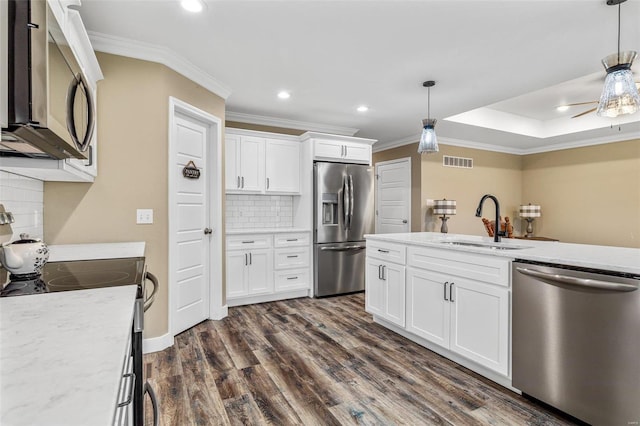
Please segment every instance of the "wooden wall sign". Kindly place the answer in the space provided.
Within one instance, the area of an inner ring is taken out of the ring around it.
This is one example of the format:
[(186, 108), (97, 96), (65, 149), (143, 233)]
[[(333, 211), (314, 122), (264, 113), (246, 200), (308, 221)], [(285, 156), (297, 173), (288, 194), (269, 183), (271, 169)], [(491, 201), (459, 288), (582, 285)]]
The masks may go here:
[(199, 179), (200, 175), (201, 175), (201, 171), (198, 169), (193, 161), (189, 161), (185, 167), (183, 169), (183, 175), (185, 178), (194, 179)]

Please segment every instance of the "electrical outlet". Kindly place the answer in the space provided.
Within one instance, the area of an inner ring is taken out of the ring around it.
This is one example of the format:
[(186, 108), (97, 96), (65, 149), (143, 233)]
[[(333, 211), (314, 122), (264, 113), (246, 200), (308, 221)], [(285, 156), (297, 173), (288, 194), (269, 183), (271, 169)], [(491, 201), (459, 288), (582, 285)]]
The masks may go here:
[(153, 224), (153, 209), (137, 209), (137, 219), (136, 223), (139, 224)]

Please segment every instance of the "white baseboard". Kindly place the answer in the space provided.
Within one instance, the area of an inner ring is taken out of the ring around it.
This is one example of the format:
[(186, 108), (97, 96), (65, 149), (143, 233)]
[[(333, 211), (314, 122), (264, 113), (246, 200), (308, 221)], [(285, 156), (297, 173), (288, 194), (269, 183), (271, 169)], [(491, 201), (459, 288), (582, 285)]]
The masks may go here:
[(143, 353), (146, 354), (161, 351), (173, 345), (174, 343), (174, 337), (169, 333), (164, 334), (164, 335), (152, 338), (147, 338), (143, 339)]
[(262, 303), (282, 300), (294, 298), (310, 297), (310, 291), (307, 287), (303, 289), (293, 290), (284, 292), (267, 294), (254, 296), (248, 296), (229, 299), (227, 301), (227, 306), (231, 307)]
[(223, 319), (228, 316), (228, 307), (229, 306), (225, 305), (223, 306), (217, 307), (212, 310), (210, 319), (215, 320), (219, 320)]

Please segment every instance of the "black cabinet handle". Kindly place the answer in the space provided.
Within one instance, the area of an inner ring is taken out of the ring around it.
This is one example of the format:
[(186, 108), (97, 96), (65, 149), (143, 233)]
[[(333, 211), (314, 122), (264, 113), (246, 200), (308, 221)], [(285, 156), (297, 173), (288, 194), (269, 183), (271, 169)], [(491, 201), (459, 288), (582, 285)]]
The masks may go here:
[(450, 285), (449, 290), (449, 298), (452, 303), (455, 302), (453, 298), (453, 286), (456, 284), (452, 282)]
[(444, 299), (445, 301), (449, 301), (447, 297), (447, 288), (448, 282), (446, 282), (443, 284), (444, 294)]

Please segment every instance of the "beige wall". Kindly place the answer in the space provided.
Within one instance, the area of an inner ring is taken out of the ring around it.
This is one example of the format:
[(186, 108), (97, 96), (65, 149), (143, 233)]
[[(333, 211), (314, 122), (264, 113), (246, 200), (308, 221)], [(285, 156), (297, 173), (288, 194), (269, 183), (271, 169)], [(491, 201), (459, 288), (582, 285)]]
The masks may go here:
[[(98, 102), (98, 176), (93, 184), (46, 182), (44, 189), (44, 208), (45, 240), (51, 244), (134, 241), (145, 241), (147, 262), (150, 270), (158, 277), (161, 285), (155, 304), (146, 314), (145, 337), (157, 337), (168, 332), (167, 305), (168, 257), (168, 97), (173, 96), (214, 115), (224, 121), (224, 100), (162, 65), (108, 54), (97, 54), (105, 79), (99, 83)], [(136, 225), (136, 208), (152, 208), (154, 212), (154, 225)], [(220, 182), (220, 189), (224, 192), (224, 182)]]
[(230, 121), (226, 121), (225, 125), (230, 128), (234, 128), (241, 129), (258, 131), (276, 133), (292, 135), (297, 136), (304, 134), (306, 130), (295, 129), (285, 128), (270, 126), (260, 125), (240, 122)]
[(410, 144), (391, 149), (374, 153), (372, 161), (374, 166), (380, 162), (410, 157), (411, 159), (411, 232), (417, 232), (421, 231), (422, 221), (422, 217), (420, 208), (421, 204), (421, 155), (417, 153), (417, 145)]
[[(464, 234), (486, 236), (485, 228), (480, 218), (475, 217), (475, 211), (483, 194), (492, 194), (499, 199), (502, 218), (509, 216), (517, 232), (519, 228), (519, 221), (515, 220), (522, 193), (521, 187), (522, 175), (521, 167), (522, 161), (520, 156), (474, 149), (440, 145), (439, 153), (422, 155), (421, 187), (422, 213), (424, 220), (424, 231), (440, 231), (441, 220), (431, 214), (431, 209), (426, 209), (426, 199), (452, 199), (457, 201), (457, 214), (448, 220), (449, 232)], [(445, 167), (441, 164), (443, 155), (459, 156), (473, 159), (473, 169)], [(493, 220), (496, 214), (493, 204), (489, 199), (483, 207), (483, 217)]]
[[(533, 203), (542, 205), (542, 216), (534, 221), (534, 234), (558, 239), (564, 242), (632, 247), (640, 248), (640, 140), (622, 142), (521, 156), (441, 145), (439, 153), (421, 155), (420, 178), (417, 182), (414, 169), (412, 173), (412, 192), (416, 190), (416, 181), (420, 195), (418, 203), (412, 201), (412, 231), (419, 231), (413, 225), (422, 222), (422, 230), (438, 231), (442, 222), (425, 208), (426, 199), (440, 199), (444, 197), (457, 200), (457, 215), (449, 220), (449, 232), (486, 236), (482, 222), (474, 216), (478, 201), (485, 192), (496, 195), (500, 201), (502, 215), (511, 217), (517, 235), (521, 235), (527, 224), (518, 218), (517, 210), (520, 203)], [(407, 157), (415, 158), (417, 143), (373, 154), (375, 162)], [(469, 170), (442, 167), (443, 154), (474, 158), (474, 168)], [(492, 205), (490, 201), (482, 216), (492, 219), (494, 212)]]
[(523, 161), (523, 201), (542, 205), (542, 216), (534, 221), (534, 230), (537, 235), (543, 235), (569, 242), (640, 248), (640, 140), (628, 141), (524, 156)]

